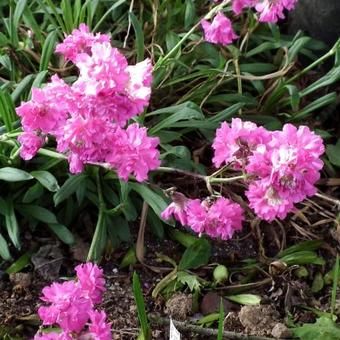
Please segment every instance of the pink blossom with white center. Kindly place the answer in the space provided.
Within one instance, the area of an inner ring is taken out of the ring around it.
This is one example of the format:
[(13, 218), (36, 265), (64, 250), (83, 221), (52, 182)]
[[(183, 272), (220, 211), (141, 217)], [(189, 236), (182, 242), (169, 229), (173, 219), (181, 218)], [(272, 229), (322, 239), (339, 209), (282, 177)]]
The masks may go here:
[(277, 218), (284, 219), (288, 213), (294, 211), (294, 206), (292, 201), (288, 198), (282, 197), (280, 192), (276, 191), (268, 180), (260, 180), (254, 182), (250, 184), (248, 190), (246, 191), (246, 195), (249, 201), (249, 205), (259, 217), (267, 221), (271, 221)]
[(88, 297), (91, 301), (93, 305), (94, 304), (100, 303), (102, 299), (102, 295), (105, 290), (105, 281), (103, 275), (103, 270), (101, 269), (95, 264), (89, 263), (82, 264), (75, 267), (76, 272), (80, 287), (84, 295)]
[(129, 175), (134, 175), (138, 181), (142, 181), (146, 179), (149, 171), (158, 168), (160, 164), (159, 156), (159, 152), (156, 148), (159, 143), (159, 139), (156, 137), (148, 137), (146, 128), (141, 127), (136, 123), (127, 126), (129, 127), (125, 130), (117, 128), (114, 139), (112, 142), (114, 152), (109, 153), (106, 158), (106, 160), (113, 168), (117, 169), (117, 172), (120, 178), (124, 180), (128, 180)]
[(33, 158), (41, 147), (43, 146), (44, 142), (44, 138), (40, 136), (38, 136), (34, 133), (30, 132), (25, 132), (19, 136), (17, 140), (21, 143), (20, 156), (25, 160), (29, 160)]
[(91, 321), (88, 332), (86, 332), (79, 337), (79, 340), (112, 340), (111, 324), (106, 322), (106, 316), (105, 312), (101, 311), (97, 311), (96, 310), (89, 312), (89, 314)]
[(88, 298), (84, 297), (81, 290), (78, 285), (77, 286), (73, 280), (68, 282), (60, 283), (54, 283), (51, 285), (44, 288), (42, 292), (43, 293), (42, 300), (51, 304), (50, 306), (41, 306), (38, 310), (39, 317), (43, 320), (43, 325), (49, 325), (58, 324), (64, 331), (71, 332), (80, 332), (88, 320), (89, 314), (88, 314), (92, 307), (92, 303)]
[(80, 24), (79, 29), (74, 29), (71, 34), (65, 37), (64, 41), (56, 46), (56, 52), (61, 54), (68, 60), (75, 62), (76, 58), (77, 58), (78, 54), (83, 53), (91, 54), (91, 48), (94, 43), (99, 43), (110, 42), (110, 36), (105, 34), (98, 33), (94, 35), (95, 34), (89, 32), (89, 28), (84, 24)]
[(187, 204), (189, 200), (186, 196), (181, 193), (177, 192), (173, 192), (171, 195), (171, 198), (173, 202), (161, 213), (161, 218), (165, 220), (169, 220), (172, 216), (183, 225), (187, 225), (187, 214), (186, 210)]
[(140, 62), (135, 65), (130, 65), (127, 67), (127, 71), (129, 74), (129, 80), (126, 87), (126, 90), (130, 98), (136, 107), (135, 110), (138, 113), (142, 112), (144, 108), (148, 105), (150, 98), (151, 94), (152, 74), (152, 65), (150, 59), (145, 59), (144, 61)]
[(212, 145), (214, 152), (213, 163), (217, 168), (223, 164), (233, 163), (234, 168), (238, 169), (247, 164), (248, 158), (258, 147), (267, 143), (271, 138), (271, 133), (262, 127), (257, 127), (257, 125), (251, 122), (244, 122), (238, 118), (233, 118), (230, 127), (227, 122), (223, 122), (220, 128), (216, 132), (216, 136)]
[(92, 54), (90, 55), (85, 53), (77, 55), (76, 64), (79, 69), (80, 73), (78, 80), (72, 85), (79, 91), (83, 92), (87, 95), (110, 95), (114, 93), (124, 91), (129, 81), (129, 74), (127, 70), (127, 60), (117, 49), (112, 47), (110, 43), (106, 42), (107, 43), (97, 43), (92, 46), (91, 50)]
[(234, 40), (238, 38), (236, 34), (233, 29), (230, 19), (225, 16), (222, 12), (219, 12), (214, 18), (211, 23), (206, 20), (202, 19), (201, 22), (204, 32), (205, 40), (211, 43), (218, 44), (227, 45), (231, 44)]

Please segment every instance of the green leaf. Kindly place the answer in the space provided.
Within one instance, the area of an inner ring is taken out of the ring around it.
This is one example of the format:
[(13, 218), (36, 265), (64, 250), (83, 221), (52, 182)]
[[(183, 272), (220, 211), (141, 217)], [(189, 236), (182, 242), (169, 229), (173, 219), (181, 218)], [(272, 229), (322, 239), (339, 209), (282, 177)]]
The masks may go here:
[(69, 229), (65, 226), (61, 224), (57, 223), (53, 223), (55, 224), (48, 224), (48, 226), (56, 235), (60, 240), (66, 244), (71, 245), (72, 245), (75, 243), (75, 239), (73, 235)]
[(31, 257), (32, 253), (33, 252), (29, 251), (27, 252), (21, 256), (6, 269), (6, 273), (9, 274), (15, 273), (19, 272), (27, 266), (30, 262)]
[(133, 27), (135, 32), (136, 38), (135, 40), (137, 49), (137, 62), (140, 62), (144, 60), (144, 36), (141, 23), (139, 21), (133, 12), (129, 12), (129, 16)]
[(148, 130), (151, 135), (161, 130), (169, 127), (173, 127), (174, 123), (178, 122), (179, 121), (189, 121), (188, 123), (188, 127), (190, 127), (190, 121), (193, 119), (204, 119), (204, 116), (201, 111), (197, 110), (195, 110), (192, 108), (188, 106), (183, 106), (183, 108), (164, 119), (162, 120), (157, 124)]
[(251, 294), (240, 294), (238, 295), (226, 296), (226, 298), (230, 300), (239, 304), (246, 305), (259, 305), (261, 302), (261, 297), (257, 295)]
[(301, 110), (295, 113), (292, 118), (289, 119), (289, 121), (295, 121), (300, 120), (307, 117), (312, 113), (315, 111), (336, 101), (337, 96), (336, 92), (332, 92), (330, 93), (325, 95), (317, 99), (310, 103), (305, 107)]
[(211, 246), (208, 240), (201, 238), (187, 248), (183, 254), (178, 267), (180, 271), (181, 270), (194, 269), (207, 264), (211, 255)]
[(281, 257), (280, 259), (288, 265), (303, 265), (308, 264), (323, 265), (325, 264), (325, 260), (317, 255), (314, 251), (299, 251), (301, 252), (297, 252)]
[(137, 263), (137, 259), (135, 250), (135, 246), (134, 246), (130, 248), (129, 249), (125, 254), (121, 262), (120, 267), (120, 268), (124, 268)]
[(19, 237), (20, 232), (16, 217), (14, 210), (13, 203), (11, 199), (7, 199), (6, 203), (5, 216), (6, 226), (8, 234), (13, 244), (17, 249), (21, 248)]
[(277, 256), (278, 258), (282, 258), (284, 256), (298, 252), (303, 251), (313, 251), (319, 249), (322, 245), (324, 241), (322, 240), (307, 240), (309, 241), (305, 241), (298, 244), (285, 249), (284, 251), (280, 252)]
[(303, 326), (293, 329), (292, 329), (294, 336), (298, 337), (302, 340), (336, 340), (340, 339), (340, 329), (329, 317), (323, 316), (318, 318), (314, 324), (304, 324)]
[(30, 173), (32, 174), (31, 175), (40, 182), (42, 186), (43, 186), (48, 190), (52, 192), (55, 192), (59, 190), (60, 189), (58, 183), (56, 179), (50, 172), (46, 171), (34, 171)]
[(12, 259), (11, 254), (10, 254), (7, 242), (1, 234), (0, 235), (0, 256), (6, 261), (8, 261)]
[(204, 326), (205, 325), (209, 325), (218, 320), (219, 320), (220, 313), (213, 313), (208, 315), (207, 315), (203, 317), (197, 321), (197, 324)]
[(56, 216), (51, 212), (47, 209), (43, 207), (36, 205), (26, 204), (24, 205), (17, 205), (16, 207), (19, 212), (26, 216), (31, 217), (41, 222), (48, 224), (57, 224), (58, 222)]
[(198, 280), (197, 276), (195, 275), (190, 274), (184, 271), (181, 271), (177, 273), (177, 280), (183, 284), (188, 286), (191, 292), (196, 290), (196, 291), (200, 290), (201, 286), (200, 282)]
[(166, 199), (165, 201), (164, 195), (160, 195), (161, 191), (159, 190), (156, 191), (152, 190), (145, 185), (143, 184), (133, 183), (129, 183), (129, 186), (135, 191), (141, 195), (143, 199), (147, 202), (156, 214), (158, 216), (160, 216), (163, 211), (165, 210), (168, 205)]
[(76, 192), (77, 188), (81, 185), (83, 185), (83, 182), (86, 180), (87, 176), (86, 174), (82, 174), (78, 175), (69, 177), (56, 193), (55, 193), (53, 197), (55, 205), (56, 206), (58, 205), (69, 197)]
[(314, 293), (316, 293), (322, 290), (324, 286), (324, 282), (322, 274), (319, 272), (317, 272), (314, 277), (311, 288), (311, 291)]
[(53, 31), (48, 34), (43, 46), (42, 53), (40, 61), (39, 72), (41, 72), (47, 70), (50, 62), (51, 57), (54, 51), (55, 46), (57, 41), (57, 36), (56, 31)]
[(31, 203), (40, 197), (44, 194), (44, 190), (42, 186), (39, 182), (37, 182), (27, 190), (22, 200), (23, 203)]
[(218, 329), (218, 331), (217, 340), (221, 340), (223, 339), (224, 323), (224, 307), (222, 297), (220, 300), (219, 316)]
[(33, 179), (33, 176), (23, 170), (10, 167), (5, 167), (0, 169), (0, 180), (3, 180), (9, 182), (14, 182), (25, 181)]
[(329, 160), (332, 164), (340, 167), (340, 139), (339, 139), (336, 145), (330, 145), (332, 144), (327, 145), (326, 149), (326, 153), (329, 159)]
[(147, 317), (143, 294), (141, 287), (139, 278), (136, 272), (134, 272), (133, 275), (133, 291), (137, 307), (137, 312), (139, 321), (142, 329), (142, 333), (145, 340), (147, 340), (151, 339), (151, 332)]

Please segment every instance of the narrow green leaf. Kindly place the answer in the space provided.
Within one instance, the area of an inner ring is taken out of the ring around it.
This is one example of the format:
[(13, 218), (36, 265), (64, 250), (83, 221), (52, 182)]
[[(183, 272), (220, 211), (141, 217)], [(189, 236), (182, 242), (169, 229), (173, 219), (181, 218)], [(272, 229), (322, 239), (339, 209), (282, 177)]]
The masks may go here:
[(0, 169), (0, 180), (3, 180), (8, 182), (12, 182), (25, 181), (33, 179), (33, 176), (32, 176), (28, 173), (20, 169), (13, 168), (9, 167), (5, 167)]
[(136, 272), (134, 272), (133, 277), (133, 289), (135, 300), (136, 301), (138, 318), (141, 326), (143, 335), (145, 340), (147, 340), (151, 339), (150, 329), (146, 312), (143, 294), (139, 278)]
[(44, 43), (42, 51), (41, 60), (40, 58), (39, 72), (41, 72), (47, 70), (50, 62), (51, 57), (54, 51), (55, 46), (57, 41), (57, 35), (56, 31), (51, 31), (48, 35)]
[(16, 209), (17, 208), (19, 212), (26, 216), (32, 217), (33, 218), (41, 222), (48, 224), (57, 224), (58, 222), (55, 215), (47, 209), (43, 207), (36, 205), (26, 204), (24, 205), (17, 205)]
[(46, 171), (34, 171), (30, 173), (36, 179), (47, 189), (52, 192), (55, 192), (59, 190), (60, 189), (58, 183), (56, 179), (50, 172)]
[(144, 60), (144, 36), (141, 23), (139, 21), (133, 12), (129, 12), (129, 16), (133, 27), (135, 32), (136, 37), (135, 42), (136, 40), (137, 56), (137, 62), (140, 62)]
[(72, 245), (75, 243), (75, 239), (73, 235), (69, 229), (65, 226), (61, 224), (57, 223), (53, 223), (55, 224), (48, 224), (48, 226), (56, 235), (60, 240), (66, 244), (71, 245)]
[(31, 257), (33, 252), (29, 251), (27, 252), (21, 256), (7, 268), (5, 272), (8, 274), (16, 273), (19, 272), (27, 266), (30, 262)]
[(65, 181), (65, 182), (60, 188), (54, 195), (53, 197), (55, 205), (56, 206), (58, 205), (65, 200), (74, 193), (75, 193), (78, 187), (79, 186), (84, 184), (82, 183), (86, 180), (87, 176), (84, 174), (79, 174), (81, 175), (72, 176)]
[(11, 199), (7, 199), (6, 206), (5, 217), (6, 227), (9, 237), (16, 248), (20, 250), (21, 247), (20, 242), (19, 236), (20, 232), (15, 213), (12, 200)]
[(224, 322), (224, 307), (222, 297), (220, 300), (219, 316), (218, 329), (218, 331), (217, 340), (223, 340)]
[(7, 242), (1, 234), (0, 235), (0, 256), (6, 261), (8, 261), (12, 259), (11, 254), (10, 254)]

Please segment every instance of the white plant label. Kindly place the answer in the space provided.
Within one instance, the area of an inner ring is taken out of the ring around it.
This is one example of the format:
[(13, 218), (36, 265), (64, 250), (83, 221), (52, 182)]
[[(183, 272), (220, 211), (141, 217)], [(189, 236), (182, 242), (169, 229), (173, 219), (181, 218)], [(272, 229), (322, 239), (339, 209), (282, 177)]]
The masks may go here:
[(176, 328), (171, 318), (170, 319), (170, 336), (169, 340), (180, 340), (181, 338), (181, 336), (179, 332)]

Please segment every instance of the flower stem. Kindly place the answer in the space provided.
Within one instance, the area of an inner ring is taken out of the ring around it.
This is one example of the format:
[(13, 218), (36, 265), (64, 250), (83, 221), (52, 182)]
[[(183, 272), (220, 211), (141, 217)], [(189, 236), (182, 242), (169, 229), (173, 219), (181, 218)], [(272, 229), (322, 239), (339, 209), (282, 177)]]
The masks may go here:
[(101, 254), (103, 242), (106, 238), (103, 235), (103, 228), (105, 228), (105, 214), (106, 208), (103, 196), (102, 189), (100, 181), (99, 168), (96, 168), (96, 181), (98, 197), (99, 204), (98, 206), (99, 210), (97, 223), (96, 225), (95, 232), (93, 236), (89, 252), (87, 257), (87, 261), (92, 261), (97, 262)]
[(327, 59), (332, 56), (336, 53), (340, 46), (340, 39), (337, 40), (337, 41), (331, 49), (325, 54), (321, 57), (305, 68), (286, 81), (286, 83), (290, 83), (317, 66)]
[(216, 178), (208, 176), (207, 177), (210, 184), (219, 183), (230, 183), (239, 180), (243, 180), (247, 177), (244, 175), (240, 175), (238, 176), (223, 178)]
[(155, 171), (161, 172), (172, 173), (182, 174), (188, 176), (198, 178), (205, 181), (206, 176), (192, 172), (184, 170), (168, 167), (158, 167)]

